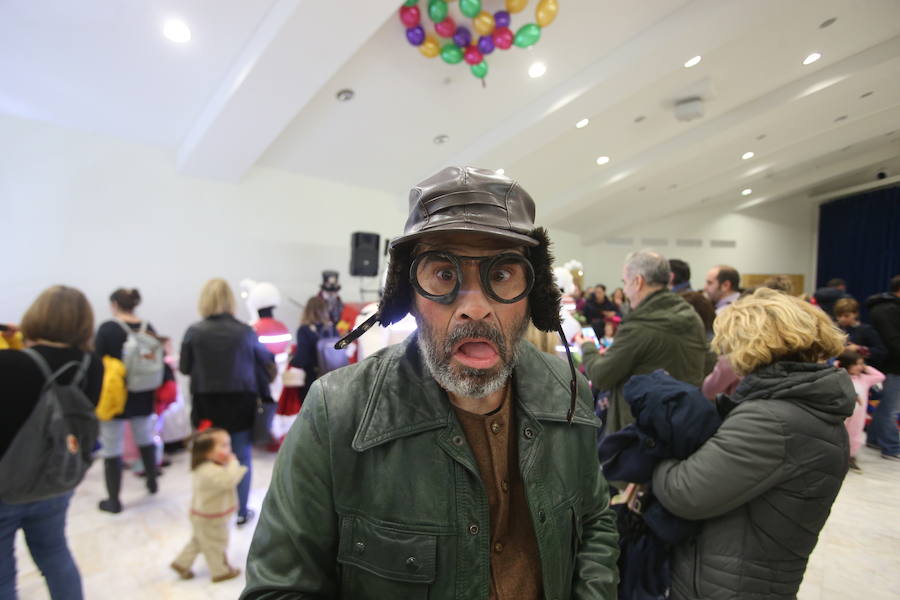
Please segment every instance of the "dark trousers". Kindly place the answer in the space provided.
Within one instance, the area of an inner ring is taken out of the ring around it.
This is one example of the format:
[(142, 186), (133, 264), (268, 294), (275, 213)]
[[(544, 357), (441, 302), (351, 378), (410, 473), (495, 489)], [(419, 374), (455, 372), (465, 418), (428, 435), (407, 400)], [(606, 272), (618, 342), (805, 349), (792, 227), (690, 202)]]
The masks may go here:
[(252, 430), (244, 430), (246, 431), (230, 432), (232, 449), (240, 464), (247, 467), (247, 472), (238, 484), (237, 488), (239, 504), (238, 509), (238, 516), (246, 516), (247, 512), (247, 507), (251, 483), (252, 465)]

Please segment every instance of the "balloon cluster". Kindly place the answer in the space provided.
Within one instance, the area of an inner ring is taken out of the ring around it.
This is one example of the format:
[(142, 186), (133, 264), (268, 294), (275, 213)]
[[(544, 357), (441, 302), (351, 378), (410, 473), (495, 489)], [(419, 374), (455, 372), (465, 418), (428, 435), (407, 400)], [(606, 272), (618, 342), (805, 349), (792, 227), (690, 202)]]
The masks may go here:
[(472, 21), (472, 30), (463, 25), (457, 26), (449, 12), (447, 4), (454, 0), (427, 0), (427, 13), (434, 25), (435, 33), (426, 33), (417, 0), (406, 0), (399, 11), (400, 20), (406, 28), (406, 36), (409, 43), (418, 47), (421, 53), (428, 58), (440, 56), (447, 64), (457, 64), (464, 60), (470, 67), (472, 74), (481, 80), (488, 74), (488, 65), (484, 57), (497, 49), (506, 50), (514, 45), (523, 48), (529, 47), (539, 41), (543, 27), (550, 25), (556, 17), (559, 8), (557, 0), (539, 0), (535, 12), (535, 22), (524, 25), (514, 32), (511, 28), (511, 14), (518, 13), (526, 7), (528, 0), (505, 0), (505, 9), (492, 13), (482, 9), (482, 0), (459, 0), (459, 10)]

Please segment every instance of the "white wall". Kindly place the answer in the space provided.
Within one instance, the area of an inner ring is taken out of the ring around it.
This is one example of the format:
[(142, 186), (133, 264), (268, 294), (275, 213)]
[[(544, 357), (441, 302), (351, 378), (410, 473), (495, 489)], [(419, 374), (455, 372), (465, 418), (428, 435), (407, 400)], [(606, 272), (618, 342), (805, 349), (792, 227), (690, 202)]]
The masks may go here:
[[(9, 117), (0, 117), (0, 225), (3, 247), (0, 322), (16, 322), (41, 289), (58, 282), (82, 288), (92, 302), (97, 322), (108, 317), (108, 296), (117, 286), (138, 287), (145, 299), (138, 312), (151, 320), (159, 331), (179, 339), (188, 325), (198, 318), (195, 307), (198, 293), (205, 279), (222, 275), (236, 288), (242, 278), (272, 281), (284, 295), (302, 302), (318, 291), (321, 269), (340, 270), (344, 300), (359, 300), (359, 279), (348, 277), (351, 232), (361, 230), (392, 237), (401, 231), (406, 218), (393, 195), (264, 168), (255, 168), (237, 185), (181, 176), (175, 170), (172, 155), (164, 150)], [(275, 314), (293, 329), (299, 321), (299, 310), (287, 302)], [(365, 279), (366, 288), (378, 288), (376, 279)], [(248, 315), (242, 304), (238, 316)]]
[[(384, 193), (256, 166), (237, 184), (185, 177), (175, 171), (171, 154), (164, 150), (9, 117), (0, 117), (0, 214), (4, 252), (0, 322), (16, 322), (35, 296), (49, 284), (64, 283), (82, 288), (93, 304), (98, 322), (108, 316), (107, 296), (118, 286), (139, 287), (145, 300), (138, 312), (152, 320), (159, 331), (179, 339), (189, 323), (196, 320), (196, 298), (203, 281), (214, 276), (226, 277), (235, 287), (243, 277), (272, 281), (285, 296), (303, 302), (318, 290), (321, 269), (340, 270), (345, 300), (360, 300), (359, 279), (348, 277), (351, 231), (375, 231), (390, 238), (401, 232), (406, 219), (405, 200)], [(601, 282), (612, 288), (619, 286), (621, 265), (627, 252), (644, 246), (642, 238), (665, 238), (669, 245), (656, 248), (667, 256), (681, 258), (691, 263), (693, 287), (701, 288), (706, 269), (717, 263), (731, 264), (743, 272), (801, 273), (807, 277), (807, 292), (812, 290), (814, 269), (815, 209), (802, 199), (784, 200), (735, 213), (714, 207), (680, 214), (619, 232), (616, 237), (635, 239), (631, 248), (602, 243), (585, 246), (576, 234), (550, 229), (558, 264), (575, 258), (584, 262), (587, 285)], [(287, 301), (275, 314), (292, 328), (298, 323), (299, 309)], [(675, 238), (702, 238), (703, 248), (674, 247)], [(712, 239), (736, 240), (736, 248), (710, 248)], [(377, 280), (365, 279), (365, 288), (377, 288)], [(247, 317), (241, 305), (238, 316)]]
[[(702, 289), (706, 270), (717, 264), (729, 264), (743, 273), (776, 273), (805, 275), (805, 292), (813, 292), (815, 268), (815, 245), (817, 234), (816, 208), (805, 198), (790, 198), (776, 201), (736, 213), (722, 207), (711, 207), (700, 210), (680, 213), (660, 220), (625, 229), (613, 236), (617, 238), (633, 238), (631, 246), (612, 245), (606, 241), (584, 247), (582, 261), (585, 265), (586, 284), (604, 283), (610, 289), (621, 286), (621, 267), (628, 252), (648, 246), (641, 241), (646, 238), (659, 238), (667, 240), (667, 245), (654, 244), (653, 248), (668, 257), (686, 260), (691, 267), (693, 289)], [(702, 247), (676, 247), (675, 239), (702, 239)], [(710, 245), (711, 240), (735, 240), (735, 248), (715, 248)]]

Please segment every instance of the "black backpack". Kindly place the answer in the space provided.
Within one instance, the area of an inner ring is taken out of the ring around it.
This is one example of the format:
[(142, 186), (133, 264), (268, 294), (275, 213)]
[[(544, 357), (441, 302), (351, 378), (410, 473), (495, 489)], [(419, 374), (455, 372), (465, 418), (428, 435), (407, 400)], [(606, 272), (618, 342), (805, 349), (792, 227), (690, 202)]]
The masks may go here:
[[(36, 405), (0, 460), (0, 501), (7, 503), (26, 503), (53, 497), (74, 489), (81, 481), (92, 462), (92, 453), (98, 437), (99, 427), (93, 405), (79, 385), (86, 373), (91, 357), (87, 353), (81, 362), (72, 361), (53, 372), (42, 356), (31, 348), (25, 352), (38, 366), (46, 379)], [(59, 376), (73, 367), (77, 367), (77, 372), (69, 385), (63, 385), (56, 382)]]

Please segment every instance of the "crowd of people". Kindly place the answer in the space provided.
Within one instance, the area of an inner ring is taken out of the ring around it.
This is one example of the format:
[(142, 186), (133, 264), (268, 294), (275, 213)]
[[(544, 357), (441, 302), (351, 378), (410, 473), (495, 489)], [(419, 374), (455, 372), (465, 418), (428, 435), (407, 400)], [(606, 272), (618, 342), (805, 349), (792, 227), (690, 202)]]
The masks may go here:
[[(241, 527), (255, 516), (248, 503), (252, 472), (251, 436), (263, 397), (271, 402), (267, 388), (276, 374), (275, 358), (251, 326), (236, 318), (235, 296), (226, 280), (215, 277), (202, 286), (197, 307), (201, 319), (184, 333), (177, 362), (165, 354), (170, 342), (136, 311), (142, 299), (138, 289), (118, 288), (109, 297), (111, 317), (94, 330), (94, 311), (84, 294), (76, 288), (59, 285), (44, 289), (17, 324), (5, 323), (0, 331), (0, 371), (8, 380), (0, 430), (0, 471), (5, 474), (14, 457), (3, 460), (12, 444), (49, 426), (30, 417), (40, 405), (56, 400), (47, 396), (47, 387), (72, 386), (84, 402), (85, 411), (64, 403), (59, 405), (66, 420), (96, 419), (95, 434), (76, 435), (69, 443), (102, 460), (107, 497), (99, 502), (98, 510), (118, 514), (125, 508), (121, 500), (127, 441), (135, 444), (147, 494), (158, 494), (161, 465), (158, 431), (167, 402), (161, 402), (175, 381), (172, 366), (190, 378), (191, 420), (196, 434), (191, 441), (194, 490), (190, 514), (193, 535), (189, 544), (170, 566), (183, 578), (193, 577), (190, 566), (197, 554), (204, 554), (215, 582), (237, 577), (241, 571), (227, 564), (225, 557), (230, 521)], [(13, 543), (16, 531), (23, 529), (31, 554), (46, 580), (52, 598), (81, 599), (80, 575), (65, 538), (66, 513), (80, 475), (67, 490), (25, 503), (17, 481), (0, 487), (0, 599), (15, 598), (16, 576)], [(325, 291), (307, 300), (289, 362), (305, 374), (292, 391), (291, 416), (299, 413), (306, 392), (318, 376), (317, 345), (320, 338), (336, 336)], [(38, 466), (58, 470), (58, 455), (48, 454)]]
[[(413, 314), (417, 332), (353, 366), (322, 375), (318, 356), (320, 339), (336, 340), (336, 295), (320, 294), (307, 301), (288, 364), (282, 370), (256, 330), (236, 317), (235, 295), (224, 279), (210, 279), (199, 293), (198, 320), (183, 335), (176, 369), (190, 378), (193, 494), (187, 545), (170, 565), (180, 578), (192, 578), (194, 558), (203, 553), (215, 583), (242, 573), (226, 559), (229, 528), (254, 520), (249, 505), (252, 432), (267, 396), (289, 414), (305, 411), (283, 442), (249, 553), (245, 598), (343, 597), (592, 598), (793, 598), (848, 468), (859, 470), (858, 453), (867, 445), (889, 460), (900, 460), (897, 413), (900, 396), (900, 275), (891, 278), (886, 292), (866, 299), (871, 324), (860, 323), (860, 305), (836, 279), (807, 299), (793, 295), (789, 278), (773, 277), (758, 289), (742, 289), (739, 270), (723, 264), (708, 269), (702, 290), (692, 290), (690, 265), (647, 249), (630, 254), (622, 267), (622, 288), (592, 287), (570, 298), (585, 329), (568, 336), (560, 323), (563, 291), (554, 280), (548, 233), (534, 224), (534, 202), (521, 186), (494, 171), (448, 167), (414, 187), (405, 233), (392, 241), (386, 285), (377, 309), (340, 341), (343, 349), (376, 323), (388, 327)], [(0, 370), (9, 394), (0, 423), (0, 474), (25, 433), (50, 424), (36, 422), (44, 407), (59, 407), (56, 420), (85, 422), (46, 448), (47, 466), (69, 455), (102, 457), (106, 492), (98, 510), (120, 513), (127, 424), (141, 460), (148, 494), (161, 493), (154, 433), (160, 391), (171, 378), (164, 339), (137, 310), (142, 298), (137, 289), (119, 288), (110, 295), (110, 318), (94, 330), (94, 311), (79, 289), (56, 285), (42, 292), (16, 325), (3, 325)], [(65, 539), (66, 511), (89, 461), (42, 473), (44, 493), (0, 483), (0, 598), (15, 598), (14, 534), (21, 528), (53, 598), (82, 598), (79, 572)], [(562, 338), (565, 361), (522, 341), (529, 327)], [(294, 390), (272, 400), (271, 383), (290, 370)], [(271, 318), (272, 306), (260, 306), (259, 317)], [(868, 426), (870, 399), (879, 399)]]

